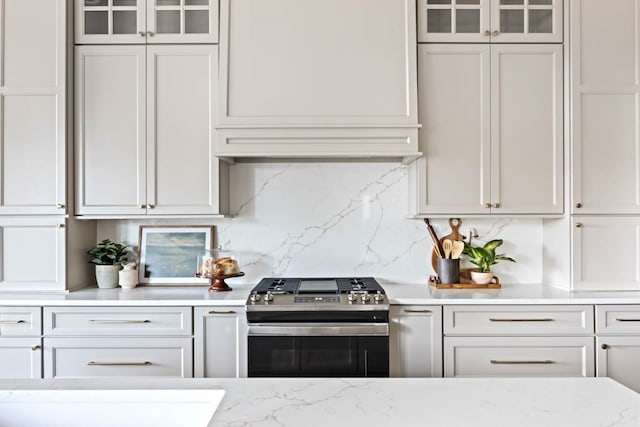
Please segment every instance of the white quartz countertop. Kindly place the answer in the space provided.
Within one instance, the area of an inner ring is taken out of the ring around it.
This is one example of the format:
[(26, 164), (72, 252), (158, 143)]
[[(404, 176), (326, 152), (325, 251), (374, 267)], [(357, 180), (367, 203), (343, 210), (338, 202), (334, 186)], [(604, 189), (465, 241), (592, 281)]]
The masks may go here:
[[(0, 380), (0, 391), (32, 389), (96, 389), (105, 390), (122, 389), (224, 389), (226, 393), (209, 426), (409, 426), (516, 426), (520, 427), (537, 426), (587, 427), (592, 426), (640, 426), (640, 395), (608, 378), (436, 379), (272, 379), (142, 379), (115, 379)], [(137, 427), (147, 427), (143, 422)]]
[[(207, 286), (139, 286), (131, 290), (121, 288), (109, 289), (86, 288), (66, 293), (40, 293), (0, 292), (0, 305), (75, 306), (104, 306), (108, 305), (129, 306), (244, 306), (253, 284), (233, 285), (233, 291), (223, 292), (209, 292)], [(500, 289), (454, 290), (439, 290), (427, 285), (390, 283), (381, 282), (389, 298), (391, 304), (405, 305), (498, 304), (640, 304), (640, 291), (590, 291), (572, 292), (544, 285), (534, 284), (505, 285)]]

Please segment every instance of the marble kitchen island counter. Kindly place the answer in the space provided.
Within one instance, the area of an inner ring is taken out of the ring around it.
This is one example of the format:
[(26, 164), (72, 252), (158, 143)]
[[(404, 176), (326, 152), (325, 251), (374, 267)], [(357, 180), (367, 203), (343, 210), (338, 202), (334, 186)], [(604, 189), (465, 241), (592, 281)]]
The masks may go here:
[(420, 425), (445, 426), (557, 426), (567, 427), (640, 426), (640, 395), (608, 378), (436, 379), (273, 379), (161, 379), (115, 379), (102, 379), (0, 380), (0, 393), (11, 389), (224, 389), (226, 393), (209, 426), (386, 426), (416, 426)]

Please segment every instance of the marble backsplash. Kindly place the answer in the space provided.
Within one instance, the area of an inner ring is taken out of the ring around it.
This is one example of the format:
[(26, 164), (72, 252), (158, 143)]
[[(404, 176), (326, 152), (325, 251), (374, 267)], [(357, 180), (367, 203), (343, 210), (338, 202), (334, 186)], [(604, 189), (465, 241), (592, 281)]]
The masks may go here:
[[(260, 162), (256, 163), (239, 163), (231, 167), (231, 218), (220, 219), (134, 220), (99, 220), (97, 237), (126, 242), (137, 249), (138, 229), (141, 224), (157, 225), (162, 224), (215, 225), (218, 245), (239, 253), (245, 277), (233, 280), (244, 283), (254, 283), (264, 276), (373, 276), (384, 281), (414, 283), (424, 283), (433, 272), (430, 264), (432, 243), (423, 220), (408, 218), (408, 185), (407, 168), (397, 163), (385, 162), (299, 162), (293, 163)], [(516, 259), (517, 263), (501, 263), (492, 268), (504, 283), (542, 283), (542, 219), (495, 218), (491, 219), (463, 219), (461, 232), (467, 235), (471, 227), (479, 233), (478, 242), (500, 237), (506, 241), (500, 251)], [(447, 219), (431, 221), (440, 237), (450, 232)]]

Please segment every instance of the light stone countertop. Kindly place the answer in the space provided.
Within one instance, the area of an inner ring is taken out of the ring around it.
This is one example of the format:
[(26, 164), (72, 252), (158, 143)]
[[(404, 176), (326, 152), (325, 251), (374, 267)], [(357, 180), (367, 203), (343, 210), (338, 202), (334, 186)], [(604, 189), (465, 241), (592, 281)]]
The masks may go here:
[(103, 379), (0, 380), (0, 390), (39, 389), (224, 389), (226, 393), (209, 426), (332, 426), (444, 426), (451, 427), (472, 425), (477, 427), (514, 426), (577, 427), (640, 426), (640, 395), (608, 378), (523, 378), (481, 379), (476, 378), (456, 379), (368, 379), (364, 378), (350, 379), (164, 379), (160, 378), (116, 379)]
[[(9, 306), (104, 306), (112, 305), (123, 306), (243, 306), (254, 284), (231, 284), (233, 290), (228, 292), (208, 292), (208, 286), (140, 286), (129, 290), (120, 288), (110, 289), (86, 288), (66, 293), (44, 293), (0, 292), (0, 305)], [(406, 305), (426, 305), (531, 304), (640, 304), (640, 291), (590, 291), (572, 292), (548, 286), (535, 284), (503, 285), (502, 289), (450, 290), (438, 290), (427, 285), (413, 284), (386, 283), (381, 281), (391, 304)]]

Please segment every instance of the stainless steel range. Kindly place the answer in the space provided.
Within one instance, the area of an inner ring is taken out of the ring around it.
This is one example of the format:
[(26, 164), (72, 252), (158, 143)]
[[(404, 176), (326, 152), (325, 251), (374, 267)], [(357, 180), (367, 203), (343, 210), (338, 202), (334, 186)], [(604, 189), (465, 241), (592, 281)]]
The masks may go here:
[(389, 326), (388, 322), (389, 304), (383, 288), (372, 277), (358, 278), (264, 278), (252, 291), (247, 301), (248, 339), (248, 375), (255, 377), (357, 377), (363, 376), (386, 377), (389, 373)]

